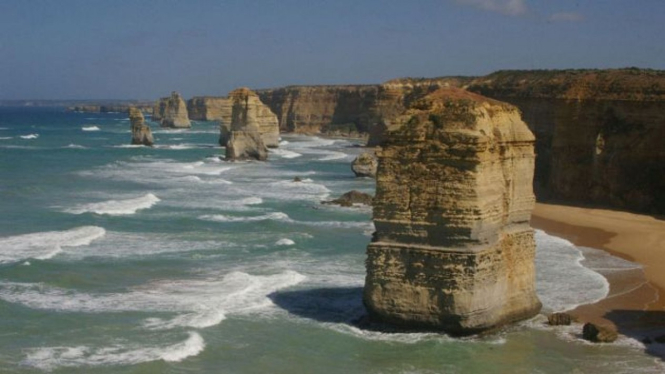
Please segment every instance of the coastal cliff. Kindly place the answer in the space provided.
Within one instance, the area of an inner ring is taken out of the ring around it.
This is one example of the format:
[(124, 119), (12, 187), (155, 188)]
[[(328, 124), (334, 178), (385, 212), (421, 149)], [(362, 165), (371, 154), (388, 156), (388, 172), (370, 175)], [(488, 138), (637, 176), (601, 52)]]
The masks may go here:
[(134, 107), (130, 107), (128, 111), (131, 127), (132, 137), (131, 144), (138, 145), (152, 146), (154, 142), (152, 133), (150, 127), (146, 125), (142, 111), (138, 108)]
[(665, 144), (662, 140), (665, 136), (665, 72), (635, 69), (611, 70), (500, 71), (476, 80), (469, 86), (469, 90), (515, 105), (522, 111), (524, 120), (536, 135), (536, 192), (539, 199), (606, 206), (641, 212), (665, 214)]
[[(268, 152), (266, 144), (263, 138), (260, 118), (259, 114), (264, 113), (260, 108), (261, 104), (256, 94), (247, 88), (240, 88), (233, 91), (229, 94), (229, 98), (232, 102), (232, 118), (230, 126), (228, 130), (228, 140), (225, 144), (226, 148), (226, 160), (241, 160), (252, 159), (262, 161), (267, 159)], [(267, 136), (273, 142), (272, 133)], [(278, 143), (278, 132), (277, 138), (274, 142)], [(274, 129), (278, 128), (274, 122)], [(222, 130), (222, 136), (224, 136), (224, 130)]]
[(388, 127), (382, 150), (377, 153), (379, 162), (374, 210), (375, 235), (367, 250), (367, 273), (364, 291), (364, 302), (371, 319), (407, 328), (438, 329), (461, 335), (475, 333), (537, 314), (541, 305), (536, 296), (534, 263), (535, 243), (529, 219), (535, 201), (532, 189), (534, 161), (533, 136), (515, 107), (462, 90), (453, 88), (438, 90), (415, 102)]
[(173, 91), (169, 97), (161, 98), (154, 104), (152, 120), (159, 122), (162, 127), (173, 128), (187, 128), (191, 127), (191, 123), (188, 117), (187, 108), (185, 101), (182, 98), (177, 92)]
[(212, 121), (219, 121), (222, 123), (230, 124), (232, 116), (232, 102), (229, 98), (223, 97), (200, 96), (194, 97), (187, 101), (187, 108), (189, 120)]

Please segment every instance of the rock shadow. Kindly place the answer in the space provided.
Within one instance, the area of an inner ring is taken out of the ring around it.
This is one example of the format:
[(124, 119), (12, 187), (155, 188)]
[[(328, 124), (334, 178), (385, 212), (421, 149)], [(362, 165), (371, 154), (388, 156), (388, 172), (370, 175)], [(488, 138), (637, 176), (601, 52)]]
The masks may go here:
[(365, 309), (362, 302), (362, 287), (333, 287), (329, 288), (320, 288), (300, 290), (282, 291), (278, 291), (268, 295), (275, 305), (295, 315), (319, 322), (328, 323), (345, 323), (354, 325), (358, 325), (359, 321), (365, 316)]
[(628, 310), (611, 310), (603, 316), (615, 324), (619, 333), (634, 339), (642, 343), (647, 354), (657, 357), (665, 362), (665, 311), (650, 311)]

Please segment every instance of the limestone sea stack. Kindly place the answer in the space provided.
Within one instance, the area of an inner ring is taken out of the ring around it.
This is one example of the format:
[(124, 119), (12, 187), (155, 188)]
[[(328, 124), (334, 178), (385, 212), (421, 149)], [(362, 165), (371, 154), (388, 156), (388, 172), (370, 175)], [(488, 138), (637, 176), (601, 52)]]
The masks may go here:
[(173, 91), (170, 97), (162, 98), (158, 101), (157, 101), (153, 110), (153, 120), (160, 121), (160, 126), (168, 128), (191, 128), (191, 123), (188, 117), (187, 107), (185, 102), (177, 92)]
[(130, 107), (128, 111), (131, 125), (132, 137), (131, 144), (138, 145), (152, 146), (154, 142), (150, 127), (147, 124), (146, 126), (143, 114), (141, 110), (135, 107)]
[(257, 117), (258, 113), (254, 99), (258, 100), (253, 92), (246, 88), (240, 88), (231, 92), (228, 97), (233, 101), (232, 112), (232, 119), (228, 134), (229, 139), (226, 143), (226, 160), (240, 160), (253, 159), (262, 161), (267, 159), (267, 148), (260, 131), (260, 126)]
[[(233, 91), (229, 94), (229, 101), (232, 102), (232, 111), (235, 109), (236, 98), (242, 97), (244, 101), (243, 115), (250, 127), (255, 127), (257, 128), (266, 147), (275, 148), (279, 146), (279, 124), (276, 115), (271, 111), (269, 107), (262, 103), (256, 93), (247, 88), (240, 88)], [(220, 127), (220, 145), (225, 146), (228, 142), (235, 118), (232, 112), (231, 124), (222, 119)]]
[(376, 231), (367, 251), (367, 273), (363, 298), (371, 320), (396, 325), (403, 328), (441, 330), (457, 335), (473, 334), (537, 314), (541, 307), (535, 291), (535, 240), (529, 221), (535, 201), (532, 186), (534, 167), (534, 136), (520, 117), (520, 112), (513, 106), (456, 88), (442, 88), (416, 101), (388, 130), (378, 156), (377, 189), (373, 208)]

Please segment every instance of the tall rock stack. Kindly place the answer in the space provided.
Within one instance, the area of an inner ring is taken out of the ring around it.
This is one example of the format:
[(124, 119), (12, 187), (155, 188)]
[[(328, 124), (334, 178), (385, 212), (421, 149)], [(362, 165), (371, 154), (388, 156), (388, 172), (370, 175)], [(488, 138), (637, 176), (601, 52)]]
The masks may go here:
[(233, 102), (231, 123), (228, 133), (228, 140), (226, 143), (226, 160), (241, 160), (246, 159), (267, 160), (267, 148), (262, 136), (260, 124), (258, 117), (259, 111), (256, 104), (258, 97), (252, 91), (247, 88), (240, 88), (230, 92), (229, 97)]
[(144, 116), (139, 108), (133, 107), (129, 107), (129, 115), (131, 126), (132, 135), (132, 139), (131, 144), (138, 145), (152, 146), (154, 142), (150, 127), (145, 124)]
[(379, 163), (374, 211), (375, 235), (367, 250), (367, 273), (363, 299), (371, 319), (408, 328), (441, 330), (458, 335), (471, 334), (535, 315), (542, 307), (535, 293), (535, 242), (529, 220), (535, 201), (532, 188), (534, 165), (534, 138), (515, 107), (455, 88), (442, 88), (416, 101), (388, 130), (382, 150), (378, 152)]
[[(225, 146), (230, 138), (231, 132), (243, 127), (257, 128), (262, 140), (266, 147), (275, 148), (279, 146), (279, 125), (276, 115), (264, 104), (259, 99), (257, 94), (247, 88), (240, 88), (233, 91), (229, 94), (229, 100), (232, 104), (232, 110), (230, 123), (222, 118), (220, 129), (220, 137), (219, 141), (220, 145)], [(244, 104), (242, 110), (236, 107), (240, 101)]]
[(160, 125), (163, 127), (172, 128), (191, 128), (191, 123), (188, 117), (187, 107), (185, 102), (177, 92), (173, 91), (170, 97), (162, 98), (156, 102), (153, 111), (153, 120), (160, 121)]

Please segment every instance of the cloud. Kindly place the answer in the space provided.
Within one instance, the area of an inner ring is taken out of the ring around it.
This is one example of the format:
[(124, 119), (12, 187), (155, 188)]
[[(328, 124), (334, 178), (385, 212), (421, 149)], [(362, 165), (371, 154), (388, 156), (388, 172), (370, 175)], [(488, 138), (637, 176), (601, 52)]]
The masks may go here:
[(555, 22), (579, 22), (584, 20), (584, 16), (582, 14), (574, 12), (559, 12), (561, 13), (556, 13), (552, 14), (549, 18), (550, 21)]
[(525, 15), (529, 12), (526, 2), (528, 0), (454, 0), (457, 4), (468, 5), (480, 9), (512, 16), (520, 16)]

